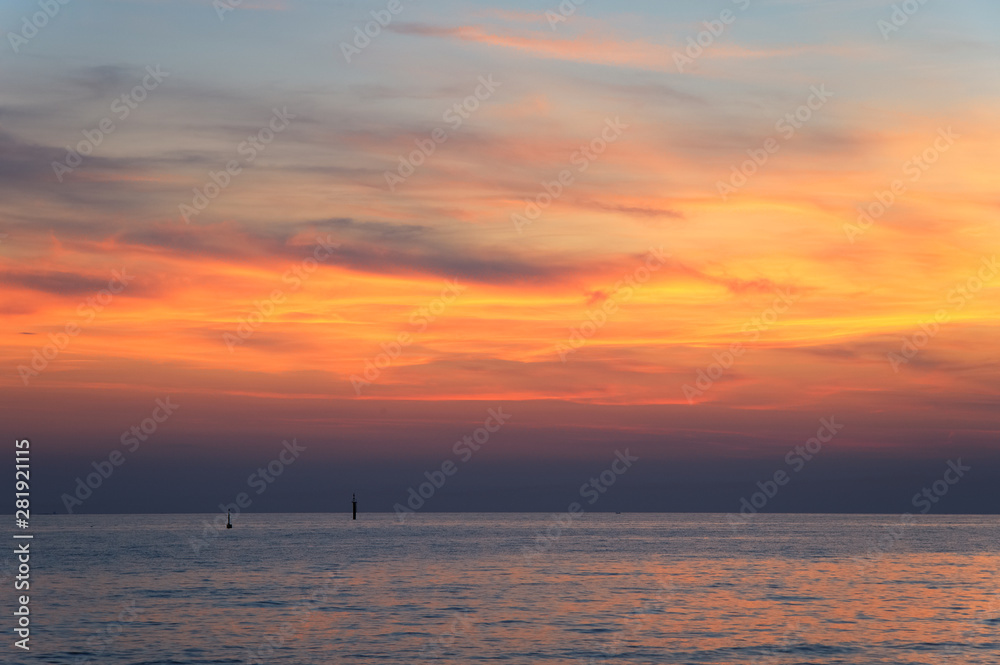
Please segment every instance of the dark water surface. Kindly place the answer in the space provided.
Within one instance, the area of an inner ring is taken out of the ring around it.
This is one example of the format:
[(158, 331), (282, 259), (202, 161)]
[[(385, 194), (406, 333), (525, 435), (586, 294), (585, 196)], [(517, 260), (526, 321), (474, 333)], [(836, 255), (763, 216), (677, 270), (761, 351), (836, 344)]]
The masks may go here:
[[(585, 514), (560, 531), (550, 514), (417, 514), (402, 525), (390, 514), (360, 516), (247, 514), (234, 519), (235, 528), (208, 535), (196, 549), (191, 543), (213, 516), (49, 516), (33, 520), (31, 654), (21, 655), (6, 644), (3, 663), (179, 664), (240, 663), (308, 664), (331, 663), (665, 663), (882, 664), (1000, 663), (999, 517), (926, 516), (907, 526), (896, 516), (761, 515), (747, 526), (734, 527), (721, 515)], [(8, 556), (0, 573), (8, 590), (13, 583)], [(3, 628), (12, 644), (13, 620)]]

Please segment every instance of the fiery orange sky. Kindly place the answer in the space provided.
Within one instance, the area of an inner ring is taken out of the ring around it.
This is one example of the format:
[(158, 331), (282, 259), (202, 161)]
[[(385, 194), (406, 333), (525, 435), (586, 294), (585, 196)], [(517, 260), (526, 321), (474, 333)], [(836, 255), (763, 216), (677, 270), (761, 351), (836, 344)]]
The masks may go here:
[[(10, 39), (0, 75), (0, 259), (4, 419), (22, 435), (44, 438), (54, 459), (81, 459), (85, 466), (118, 445), (118, 433), (149, 415), (154, 399), (172, 394), (182, 408), (156, 435), (144, 464), (199, 454), (251, 468), (285, 437), (311, 441), (315, 461), (337, 467), (412, 459), (430, 469), (491, 406), (508, 405), (514, 419), (478, 473), (520, 460), (579, 463), (630, 441), (653, 460), (761, 460), (765, 468), (833, 413), (845, 423), (837, 455), (940, 460), (995, 449), (998, 435), (1000, 278), (995, 156), (1000, 151), (997, 7), (985, 2), (929, 3), (901, 19), (885, 1), (820, 2), (600, 3), (412, 3), (262, 3), (222, 11), (208, 2), (102, 2), (67, 6), (31, 39)], [(14, 2), (0, 14), (15, 35), (28, 4)]]

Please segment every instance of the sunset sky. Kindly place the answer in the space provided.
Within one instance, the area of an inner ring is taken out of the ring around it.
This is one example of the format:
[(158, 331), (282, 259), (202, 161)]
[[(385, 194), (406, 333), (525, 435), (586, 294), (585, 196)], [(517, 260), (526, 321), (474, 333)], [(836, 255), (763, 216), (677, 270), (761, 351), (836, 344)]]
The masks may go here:
[[(109, 0), (65, 4), (39, 29), (25, 28), (39, 4), (17, 0), (0, 7), (0, 270), (2, 310), (0, 412), (9, 435), (32, 440), (44, 510), (66, 512), (61, 496), (117, 449), (125, 459), (77, 512), (217, 511), (294, 438), (307, 449), (254, 505), (253, 510), (346, 510), (353, 490), (368, 510), (388, 510), (449, 458), (460, 468), (425, 510), (564, 510), (581, 485), (627, 448), (642, 461), (593, 509), (733, 511), (832, 415), (843, 427), (770, 508), (777, 510), (912, 510), (910, 498), (960, 456), (974, 470), (935, 511), (994, 511), (1000, 429), (1000, 197), (995, 159), (1000, 152), (1000, 6), (991, 1), (928, 2), (908, 16), (882, 0), (722, 0), (707, 2), (438, 2), (247, 0), (229, 12), (220, 0)], [(452, 450), (498, 407), (512, 416), (467, 463)], [(179, 406), (133, 451), (120, 439), (168, 397)]]

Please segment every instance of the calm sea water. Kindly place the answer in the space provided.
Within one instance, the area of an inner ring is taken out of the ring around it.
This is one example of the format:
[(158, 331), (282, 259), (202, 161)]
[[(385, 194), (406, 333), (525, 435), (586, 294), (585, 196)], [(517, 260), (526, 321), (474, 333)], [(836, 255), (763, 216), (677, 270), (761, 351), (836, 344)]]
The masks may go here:
[[(196, 552), (190, 542), (212, 516), (52, 516), (36, 519), (32, 579), (32, 652), (23, 656), (4, 644), (3, 663), (185, 664), (244, 663), (288, 664), (351, 663), (626, 663), (921, 664), (1000, 663), (1000, 583), (997, 551), (1000, 519), (992, 517), (924, 517), (907, 526), (896, 516), (760, 516), (749, 526), (734, 528), (720, 515), (585, 515), (559, 533), (552, 516), (537, 514), (419, 514), (401, 526), (392, 515), (288, 515), (240, 515), (233, 529), (209, 536)], [(525, 555), (547, 530), (554, 537), (532, 556)], [(11, 589), (10, 567), (2, 570), (4, 588)], [(10, 636), (10, 612), (3, 632)]]

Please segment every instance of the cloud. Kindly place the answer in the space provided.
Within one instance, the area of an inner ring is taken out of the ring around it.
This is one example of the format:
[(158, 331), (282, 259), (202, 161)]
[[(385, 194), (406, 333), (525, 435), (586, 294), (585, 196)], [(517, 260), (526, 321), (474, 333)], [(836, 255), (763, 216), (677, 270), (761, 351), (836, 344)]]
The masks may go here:
[(607, 212), (618, 213), (634, 216), (658, 218), (663, 217), (675, 219), (684, 219), (684, 214), (676, 210), (670, 209), (628, 205), (589, 200), (583, 200), (576, 202), (583, 207)]
[(0, 128), (0, 187), (17, 189), (27, 182), (43, 180), (55, 182), (51, 162), (63, 160), (66, 153), (65, 149), (58, 149), (23, 141)]
[(109, 276), (96, 276), (63, 271), (46, 271), (40, 272), (18, 271), (0, 272), (0, 283), (58, 295), (92, 294), (108, 286)]
[[(587, 32), (564, 36), (554, 36), (549, 32), (540, 30), (495, 32), (481, 25), (439, 26), (420, 23), (391, 24), (386, 29), (400, 34), (454, 40), (520, 51), (526, 55), (550, 59), (660, 71), (676, 71), (674, 54), (683, 51), (684, 43), (667, 44), (651, 42), (641, 39), (618, 39), (606, 36), (606, 30), (591, 29)], [(837, 53), (848, 56), (850, 49), (817, 45), (800, 45), (756, 48), (729, 44), (717, 44), (703, 54), (703, 59), (762, 59), (795, 57), (810, 53)], [(704, 28), (692, 26), (694, 32)]]
[(539, 31), (533, 31), (526, 35), (493, 33), (481, 26), (469, 25), (450, 27), (411, 23), (390, 25), (387, 29), (400, 34), (456, 40), (515, 50), (531, 56), (596, 64), (626, 65), (652, 69), (663, 69), (673, 65), (664, 47), (640, 41), (622, 42), (594, 35), (588, 35), (569, 38), (553, 37)]

